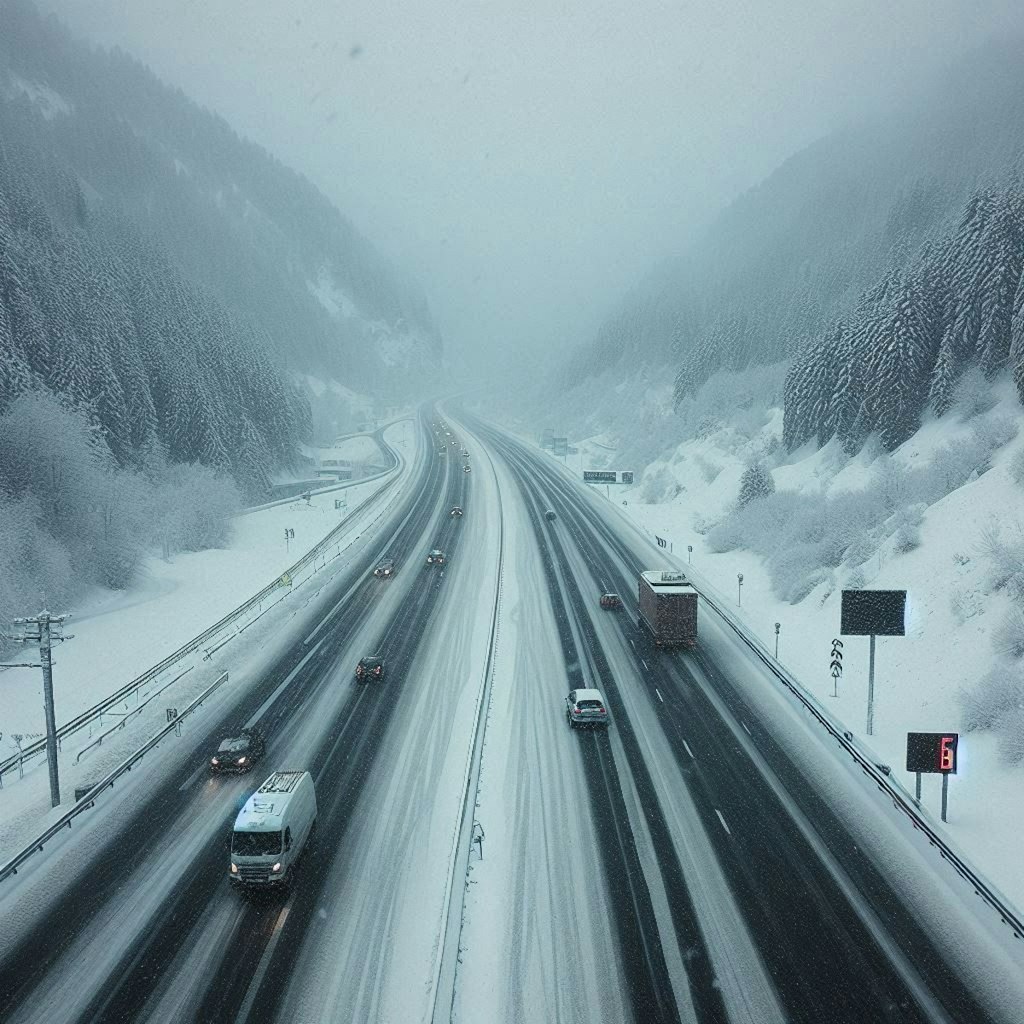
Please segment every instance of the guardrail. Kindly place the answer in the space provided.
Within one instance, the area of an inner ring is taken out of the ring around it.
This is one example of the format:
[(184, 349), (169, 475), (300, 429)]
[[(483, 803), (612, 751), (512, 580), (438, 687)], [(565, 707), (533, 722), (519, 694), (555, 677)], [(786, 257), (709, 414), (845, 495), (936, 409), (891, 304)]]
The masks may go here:
[(168, 688), (186, 675), (194, 670), (195, 666), (191, 665), (151, 694), (133, 709), (122, 716), (121, 721), (102, 733), (95, 739), (80, 750), (78, 752), (74, 760), (75, 765), (79, 763), (82, 756), (94, 747), (102, 744), (103, 740), (114, 732), (122, 729), (130, 718), (142, 712), (150, 702), (161, 694)]
[[(369, 496), (293, 565), (287, 569), (271, 583), (186, 644), (100, 702), (57, 728), (58, 749), (64, 740), (90, 723), (120, 701), (156, 678), (163, 672), (202, 647), (253, 609), (258, 607), (282, 586), (291, 586), (289, 582), (337, 542), (339, 534), (350, 526), (351, 520), (363, 511), (366, 506), (395, 484), (399, 476), (394, 476)], [(43, 737), (0, 762), (0, 789), (5, 775), (16, 768), (21, 768), (26, 761), (45, 752), (47, 740)], [(395, 452), (399, 467), (403, 460)]]
[(186, 718), (194, 711), (217, 689), (228, 679), (228, 673), (224, 672), (175, 719), (157, 733), (138, 750), (95, 785), (66, 813), (49, 827), (29, 845), (0, 867), (0, 882), (17, 874), (19, 868), (33, 855), (42, 851), (45, 845), (65, 828), (70, 828), (73, 820), (93, 806), (97, 797), (128, 771)]

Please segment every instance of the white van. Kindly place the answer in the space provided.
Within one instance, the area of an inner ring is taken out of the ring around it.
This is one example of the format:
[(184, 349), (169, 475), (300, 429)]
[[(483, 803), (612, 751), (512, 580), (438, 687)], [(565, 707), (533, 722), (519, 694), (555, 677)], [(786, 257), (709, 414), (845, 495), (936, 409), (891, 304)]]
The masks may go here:
[(240, 885), (264, 886), (289, 885), (296, 865), (316, 821), (317, 807), (313, 779), (308, 771), (279, 771), (270, 776), (246, 802), (235, 821), (231, 843), (230, 879)]

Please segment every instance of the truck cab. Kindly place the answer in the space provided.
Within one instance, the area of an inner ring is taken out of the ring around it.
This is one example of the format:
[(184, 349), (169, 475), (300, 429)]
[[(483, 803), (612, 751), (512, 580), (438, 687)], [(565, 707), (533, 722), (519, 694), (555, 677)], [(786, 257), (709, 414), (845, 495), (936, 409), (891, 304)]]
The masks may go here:
[(317, 818), (317, 806), (313, 779), (308, 771), (286, 770), (273, 773), (246, 802), (236, 819), (232, 833), (229, 876), (232, 883), (241, 887), (256, 888), (288, 887), (293, 878), (296, 864), (304, 849)]

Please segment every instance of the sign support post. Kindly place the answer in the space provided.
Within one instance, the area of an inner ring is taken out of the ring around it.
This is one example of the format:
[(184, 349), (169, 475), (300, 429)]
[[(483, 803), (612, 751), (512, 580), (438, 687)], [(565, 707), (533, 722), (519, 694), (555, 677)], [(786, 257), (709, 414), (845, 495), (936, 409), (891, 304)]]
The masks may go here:
[(876, 635), (871, 633), (870, 638), (869, 671), (866, 732), (869, 736), (873, 734), (874, 700), (875, 651), (876, 651)]
[(957, 765), (958, 733), (907, 733), (907, 749), (906, 770), (916, 774), (915, 793), (915, 801), (919, 809), (921, 800), (921, 779), (922, 773), (942, 774), (941, 809), (941, 820), (947, 823), (949, 775), (957, 773)]

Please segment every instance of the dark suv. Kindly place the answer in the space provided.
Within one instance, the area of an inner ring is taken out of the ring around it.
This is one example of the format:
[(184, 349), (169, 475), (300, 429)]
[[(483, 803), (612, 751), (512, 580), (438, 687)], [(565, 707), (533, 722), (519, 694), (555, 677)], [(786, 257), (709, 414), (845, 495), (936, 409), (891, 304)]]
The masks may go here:
[(255, 728), (242, 729), (237, 736), (224, 739), (211, 759), (210, 766), (212, 772), (247, 772), (263, 757), (265, 750), (265, 742), (261, 733)]
[(383, 578), (390, 577), (395, 571), (394, 559), (384, 559), (378, 564), (374, 570), (374, 575)]
[(439, 549), (432, 549), (429, 553), (426, 559), (427, 565), (444, 565), (446, 560), (445, 553)]
[(370, 680), (380, 681), (384, 678), (385, 664), (382, 658), (375, 656), (362, 658), (356, 667), (355, 674), (357, 680), (362, 682)]

